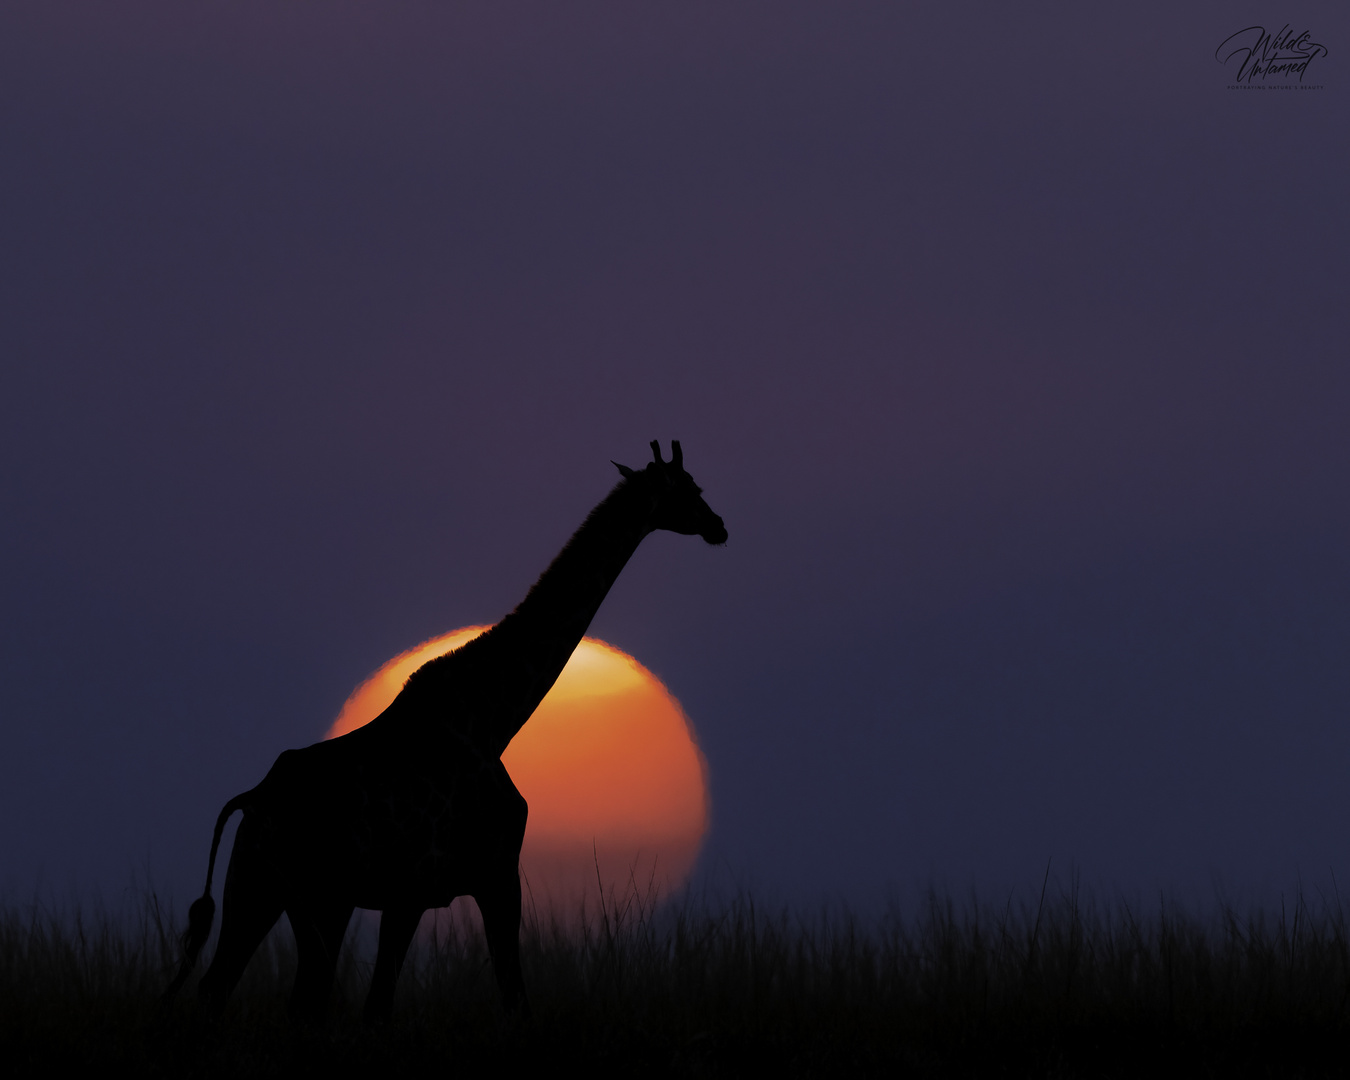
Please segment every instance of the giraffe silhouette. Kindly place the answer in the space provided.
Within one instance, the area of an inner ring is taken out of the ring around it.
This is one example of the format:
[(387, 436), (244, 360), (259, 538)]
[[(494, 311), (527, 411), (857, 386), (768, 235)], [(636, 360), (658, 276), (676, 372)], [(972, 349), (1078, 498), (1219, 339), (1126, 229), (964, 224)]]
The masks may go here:
[(502, 1000), (508, 1012), (529, 1014), (519, 961), (521, 894), (518, 865), (528, 810), (499, 757), (555, 682), (616, 578), (645, 536), (660, 528), (722, 545), (728, 533), (683, 466), (680, 444), (674, 440), (669, 464), (653, 441), (654, 460), (640, 471), (616, 464), (623, 479), (586, 519), (517, 608), (480, 637), (416, 670), (393, 703), (371, 723), (336, 739), (282, 753), (260, 784), (226, 802), (214, 827), (204, 894), (190, 906), (181, 967), (164, 996), (172, 998), (190, 974), (213, 923), (212, 876), (223, 827), (235, 810), (243, 811), (226, 875), (220, 936), (211, 965), (198, 986), (206, 1008), (220, 1012), (261, 941), (285, 911), (295, 936), (299, 964), (289, 1009), (297, 1020), (318, 1020), (326, 1009), (338, 952), (354, 907), (381, 910), (377, 957), (364, 1012), (370, 1021), (388, 1017), (399, 972), (423, 912), (469, 894), (478, 904)]

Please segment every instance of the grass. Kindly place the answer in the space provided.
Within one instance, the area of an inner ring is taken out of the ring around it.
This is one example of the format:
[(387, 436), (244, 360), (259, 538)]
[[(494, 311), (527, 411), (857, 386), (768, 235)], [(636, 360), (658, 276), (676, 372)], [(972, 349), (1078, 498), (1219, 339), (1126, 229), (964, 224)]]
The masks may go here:
[(1301, 893), (1277, 912), (1221, 907), (1204, 919), (1160, 903), (1148, 912), (1091, 901), (1071, 882), (1024, 906), (964, 904), (932, 892), (916, 916), (867, 922), (841, 912), (804, 919), (784, 910), (765, 911), (747, 894), (721, 905), (656, 907), (638, 891), (611, 900), (572, 931), (527, 919), (521, 942), (535, 1019), (522, 1024), (503, 1017), (482, 938), (465, 920), (444, 922), (410, 957), (391, 1024), (369, 1029), (357, 1020), (370, 965), (360, 949), (344, 951), (330, 1021), (323, 1028), (295, 1028), (284, 1015), (295, 963), (286, 930), (273, 935), (255, 959), (222, 1021), (201, 1017), (190, 994), (167, 1009), (157, 1000), (178, 958), (173, 921), (150, 893), (132, 918), (102, 912), (0, 909), (0, 1057), (9, 1075), (47, 1073), (60, 1067), (134, 1070), (141, 1075), (212, 1076), (379, 1073), (488, 1075), (507, 1065), (550, 1072), (571, 1063), (605, 1074), (736, 1076), (740, 1075), (1137, 1076), (1162, 1070), (1194, 1076), (1343, 1076), (1350, 1065), (1350, 943), (1338, 897), (1310, 904)]

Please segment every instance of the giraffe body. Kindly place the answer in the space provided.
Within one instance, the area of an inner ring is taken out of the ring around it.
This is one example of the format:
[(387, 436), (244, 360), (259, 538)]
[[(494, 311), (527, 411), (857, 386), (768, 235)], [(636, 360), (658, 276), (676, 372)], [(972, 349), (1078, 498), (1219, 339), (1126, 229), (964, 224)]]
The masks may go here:
[(667, 464), (654, 443), (655, 461), (639, 472), (619, 466), (623, 480), (589, 517), (516, 610), (479, 638), (415, 671), (393, 703), (371, 723), (339, 738), (283, 753), (260, 784), (227, 803), (216, 822), (204, 895), (190, 909), (183, 964), (166, 997), (183, 985), (209, 933), (215, 907), (209, 895), (215, 858), (225, 821), (236, 810), (244, 811), (226, 875), (220, 943), (199, 990), (208, 1007), (221, 1009), (263, 937), (286, 911), (296, 937), (299, 967), (291, 1005), (293, 1015), (311, 1020), (323, 1014), (344, 932), (355, 907), (382, 911), (378, 953), (365, 1015), (374, 1020), (388, 1015), (399, 970), (423, 912), (469, 894), (478, 902), (503, 1001), (509, 1010), (527, 1012), (518, 943), (521, 903), (518, 863), (528, 810), (499, 757), (556, 680), (618, 574), (643, 538), (656, 528), (702, 536), (708, 543), (725, 543), (726, 531), (682, 466), (678, 441)]

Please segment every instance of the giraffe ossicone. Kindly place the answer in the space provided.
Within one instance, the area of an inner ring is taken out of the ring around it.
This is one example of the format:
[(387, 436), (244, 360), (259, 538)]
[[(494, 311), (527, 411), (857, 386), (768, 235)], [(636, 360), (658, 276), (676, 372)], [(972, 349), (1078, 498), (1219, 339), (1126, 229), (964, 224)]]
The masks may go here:
[(392, 704), (372, 722), (338, 738), (282, 753), (260, 784), (225, 803), (214, 829), (204, 893), (190, 908), (181, 967), (164, 996), (171, 997), (185, 983), (210, 933), (216, 907), (210, 895), (215, 861), (226, 820), (237, 810), (243, 811), (226, 874), (219, 942), (198, 990), (208, 1009), (221, 1010), (261, 941), (285, 911), (295, 934), (299, 962), (290, 1011), (299, 1019), (317, 1019), (326, 1007), (339, 948), (355, 907), (381, 911), (377, 958), (364, 1013), (369, 1020), (388, 1016), (397, 978), (423, 912), (469, 894), (479, 907), (502, 999), (508, 1011), (529, 1013), (519, 962), (521, 894), (518, 866), (528, 809), (499, 758), (554, 683), (612, 585), (642, 540), (653, 531), (668, 530), (722, 545), (728, 532), (683, 466), (680, 443), (673, 440), (668, 464), (653, 441), (653, 461), (640, 471), (618, 465), (622, 480), (589, 515), (517, 608), (484, 634), (415, 671)]

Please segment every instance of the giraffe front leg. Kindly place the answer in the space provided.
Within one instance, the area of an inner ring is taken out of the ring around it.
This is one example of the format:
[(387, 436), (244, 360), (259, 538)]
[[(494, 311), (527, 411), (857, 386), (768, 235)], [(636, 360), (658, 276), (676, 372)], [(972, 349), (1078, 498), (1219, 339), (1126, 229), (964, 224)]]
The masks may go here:
[(382, 911), (376, 963), (363, 1015), (366, 1022), (375, 1022), (387, 1020), (392, 1010), (395, 985), (424, 909), (415, 907), (391, 907)]
[(519, 939), (521, 916), (521, 891), (518, 871), (514, 869), (490, 889), (481, 891), (475, 895), (483, 920), (486, 937), (504, 1007), (508, 1013), (528, 1020), (531, 1014), (521, 971)]

